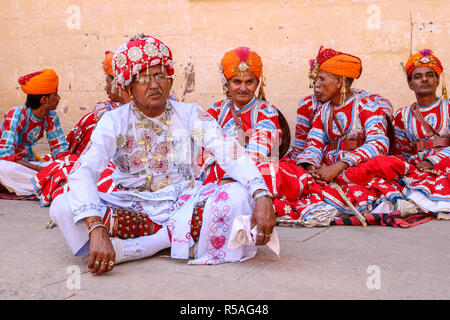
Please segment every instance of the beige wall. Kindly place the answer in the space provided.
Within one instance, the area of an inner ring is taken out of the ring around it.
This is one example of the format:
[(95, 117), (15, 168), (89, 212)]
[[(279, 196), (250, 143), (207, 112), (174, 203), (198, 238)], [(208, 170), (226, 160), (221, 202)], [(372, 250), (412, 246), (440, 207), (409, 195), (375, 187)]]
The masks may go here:
[(412, 101), (414, 97), (406, 85), (400, 62), (406, 60), (412, 52), (425, 48), (432, 48), (446, 67), (450, 62), (450, 0), (193, 0), (135, 0), (131, 1), (51, 0), (0, 0), (0, 117), (13, 106), (24, 103), (25, 96), (16, 81), (22, 75), (45, 68), (54, 68), (60, 76), (59, 92), (62, 99), (58, 108), (65, 134), (81, 116), (91, 110), (95, 102), (107, 99), (104, 90), (104, 76), (101, 63), (106, 49), (114, 50), (131, 36), (140, 32), (153, 35), (167, 42), (174, 54), (176, 78), (173, 93), (181, 100), (200, 103), (205, 108), (222, 97), (218, 64), (225, 51), (240, 46), (249, 46), (262, 56), (267, 85), (266, 92), (268, 100), (281, 109), (289, 121), (292, 132), (295, 125), (295, 111), (299, 99), (311, 93), (307, 76), (309, 59), (315, 56), (320, 44), (359, 56), (363, 62), (363, 73), (353, 86), (384, 95), (398, 108)]

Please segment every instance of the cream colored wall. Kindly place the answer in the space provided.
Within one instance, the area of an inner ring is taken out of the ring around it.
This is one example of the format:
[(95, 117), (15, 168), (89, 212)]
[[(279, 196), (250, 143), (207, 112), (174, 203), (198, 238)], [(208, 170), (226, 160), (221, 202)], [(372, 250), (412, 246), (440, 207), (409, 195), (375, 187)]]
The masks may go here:
[(53, 0), (1, 0), (0, 5), (0, 117), (12, 107), (24, 103), (25, 96), (16, 81), (22, 75), (45, 68), (54, 68), (60, 76), (59, 92), (62, 99), (58, 108), (65, 134), (81, 116), (91, 110), (95, 102), (107, 99), (104, 90), (104, 76), (101, 63), (106, 49), (113, 50), (135, 34), (142, 32), (155, 36), (165, 41), (173, 51), (176, 76), (173, 92), (181, 101), (197, 102), (205, 108), (222, 97), (218, 63), (226, 51), (239, 46), (249, 46), (263, 58), (267, 98), (283, 112), (288, 119), (292, 133), (295, 125), (296, 106), (300, 98), (311, 93), (308, 84), (308, 60), (314, 57), (321, 45), (359, 56), (363, 62), (363, 75), (354, 83), (355, 87), (386, 96), (397, 108), (412, 101), (414, 97), (406, 85), (400, 62), (406, 60), (410, 54), (424, 48), (432, 48), (446, 67), (450, 62), (450, 0), (207, 0), (135, 0), (131, 1)]

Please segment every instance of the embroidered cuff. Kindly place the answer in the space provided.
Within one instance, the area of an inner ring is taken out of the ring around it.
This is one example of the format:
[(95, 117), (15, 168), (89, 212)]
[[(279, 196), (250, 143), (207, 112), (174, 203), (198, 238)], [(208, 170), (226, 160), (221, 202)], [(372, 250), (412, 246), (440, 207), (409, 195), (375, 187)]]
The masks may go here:
[(263, 178), (261, 177), (256, 177), (251, 180), (247, 181), (246, 186), (249, 191), (250, 195), (253, 195), (255, 191), (260, 189), (264, 190), (269, 191), (269, 190)]
[(77, 209), (72, 211), (74, 218), (75, 225), (76, 224), (88, 217), (98, 216), (101, 218), (103, 217), (105, 210), (106, 212), (106, 208), (104, 205), (100, 204), (85, 204)]

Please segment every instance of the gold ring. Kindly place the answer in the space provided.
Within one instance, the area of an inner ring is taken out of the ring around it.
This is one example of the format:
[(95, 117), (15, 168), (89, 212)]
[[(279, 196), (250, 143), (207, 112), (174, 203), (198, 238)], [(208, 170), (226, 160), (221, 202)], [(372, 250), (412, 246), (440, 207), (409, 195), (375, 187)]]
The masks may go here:
[(257, 235), (260, 235), (258, 236), (264, 237), (265, 235), (262, 231), (260, 233), (259, 231)]
[(95, 266), (99, 266), (100, 264), (100, 262), (99, 261), (95, 261), (94, 265), (95, 263)]
[(109, 266), (113, 267), (111, 266), (114, 266), (114, 261), (110, 260), (112, 261), (109, 261), (108, 265), (109, 263)]
[(272, 235), (270, 234), (265, 234), (265, 237), (270, 237)]

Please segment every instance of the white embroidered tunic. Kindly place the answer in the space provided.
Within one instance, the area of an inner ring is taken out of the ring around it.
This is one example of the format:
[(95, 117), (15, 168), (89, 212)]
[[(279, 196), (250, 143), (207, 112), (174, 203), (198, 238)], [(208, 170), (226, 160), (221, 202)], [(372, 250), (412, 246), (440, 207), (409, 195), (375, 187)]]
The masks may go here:
[[(69, 202), (76, 223), (87, 217), (103, 215), (107, 205), (112, 204), (145, 212), (155, 223), (164, 224), (169, 220), (169, 210), (182, 192), (191, 185), (198, 167), (193, 160), (203, 147), (213, 153), (220, 164), (230, 176), (247, 188), (250, 195), (258, 189), (268, 190), (260, 173), (244, 150), (233, 137), (228, 137), (213, 117), (197, 104), (189, 104), (168, 100), (172, 114), (170, 118), (173, 124), (170, 129), (174, 141), (167, 141), (168, 127), (157, 118), (148, 118), (130, 103), (107, 113), (100, 120), (92, 135), (90, 144), (74, 166), (68, 180), (70, 189)], [(122, 190), (106, 194), (98, 192), (96, 184), (101, 173), (112, 158), (117, 167), (112, 177), (116, 185), (123, 186)], [(149, 191), (151, 186), (163, 182), (168, 177), (172, 184), (154, 191)], [(171, 171), (166, 175), (167, 170)]]

